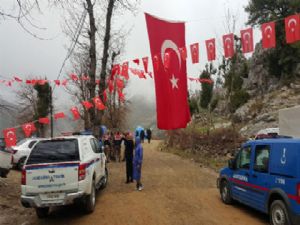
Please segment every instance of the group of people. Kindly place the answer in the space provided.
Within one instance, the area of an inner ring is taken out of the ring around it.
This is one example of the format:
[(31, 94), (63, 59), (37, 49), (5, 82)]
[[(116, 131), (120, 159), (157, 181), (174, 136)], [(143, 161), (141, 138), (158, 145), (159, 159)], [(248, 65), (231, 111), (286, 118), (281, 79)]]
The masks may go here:
[[(120, 162), (121, 160), (121, 145), (124, 141), (125, 148), (124, 157), (122, 161), (126, 161), (126, 184), (136, 181), (136, 189), (140, 191), (144, 188), (141, 182), (141, 172), (143, 160), (143, 155), (142, 138), (138, 135), (135, 136), (135, 143), (134, 140), (134, 135), (130, 132), (122, 133), (118, 131), (114, 133), (110, 132), (103, 135), (103, 141), (104, 149), (108, 162), (114, 159), (115, 161)], [(150, 144), (150, 139), (149, 142)]]
[(138, 131), (137, 129), (135, 136), (140, 138), (141, 142), (144, 143), (144, 141), (145, 137), (148, 141), (149, 144), (151, 141), (152, 136), (152, 132), (150, 128), (149, 127), (146, 131), (146, 132), (143, 130)]

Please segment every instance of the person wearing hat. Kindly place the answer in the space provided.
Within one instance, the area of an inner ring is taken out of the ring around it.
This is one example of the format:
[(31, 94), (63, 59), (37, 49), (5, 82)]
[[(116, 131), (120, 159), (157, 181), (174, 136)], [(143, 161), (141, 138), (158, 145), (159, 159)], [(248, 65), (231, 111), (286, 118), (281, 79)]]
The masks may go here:
[(128, 132), (125, 137), (124, 141), (125, 147), (125, 152), (126, 170), (126, 183), (134, 182), (133, 181), (133, 154), (134, 146), (133, 137), (132, 133)]

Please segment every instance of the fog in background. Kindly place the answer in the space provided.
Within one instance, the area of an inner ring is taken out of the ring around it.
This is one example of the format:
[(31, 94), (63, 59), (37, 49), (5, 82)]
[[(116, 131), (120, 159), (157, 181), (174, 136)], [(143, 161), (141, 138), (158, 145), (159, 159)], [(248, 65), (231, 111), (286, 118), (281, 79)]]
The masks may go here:
[[(207, 62), (205, 44), (205, 40), (211, 38), (216, 38), (218, 52), (222, 52), (222, 37), (226, 32), (224, 28), (225, 18), (225, 12), (229, 9), (237, 18), (236, 34), (239, 35), (240, 29), (246, 28), (245, 24), (247, 17), (243, 7), (247, 5), (248, 0), (212, 0), (208, 1), (190, 0), (152, 0), (150, 1), (142, 0), (136, 15), (129, 14), (121, 15), (115, 15), (115, 25), (120, 26), (126, 26), (132, 30), (127, 38), (124, 54), (120, 58), (120, 62), (150, 56), (150, 49), (144, 14), (146, 12), (166, 20), (181, 21), (186, 21), (186, 42), (187, 46), (195, 42), (200, 43), (200, 64), (193, 65), (188, 60), (188, 76), (197, 78)], [(62, 31), (61, 25), (63, 21), (61, 9), (44, 5), (42, 8), (42, 15), (38, 13), (34, 13), (33, 17), (35, 23), (46, 30), (33, 30), (36, 34), (50, 40), (40, 40), (31, 36), (23, 30), (17, 22), (11, 19), (4, 20), (0, 20), (0, 79), (10, 78), (14, 75), (24, 78), (30, 76), (45, 77), (52, 80), (56, 78), (63, 61), (67, 53), (67, 49), (70, 44)], [(142, 115), (148, 118), (148, 111), (154, 114), (151, 118), (155, 118), (155, 100), (154, 80), (150, 79), (144, 80), (139, 79), (135, 76), (131, 76), (128, 86), (125, 91), (126, 97), (133, 104), (130, 110), (131, 114), (129, 118), (130, 123), (142, 124), (144, 119)], [(56, 101), (55, 110), (68, 111), (73, 104), (68, 94), (64, 90), (62, 86), (55, 89), (54, 97)], [(11, 88), (0, 84), (0, 96), (10, 102), (16, 102), (15, 94), (18, 84)], [(1, 0), (1, 5), (10, 9), (12, 0)], [(200, 90), (200, 84), (189, 83), (190, 90)], [(65, 67), (61, 78), (66, 77), (66, 72), (71, 70), (68, 63)], [(255, 40), (259, 40), (259, 34), (257, 29), (255, 32)], [(131, 121), (136, 118), (135, 113), (139, 114), (139, 121)], [(8, 124), (2, 125), (0, 121), (0, 131)], [(148, 69), (152, 71), (151, 61)], [(0, 120), (4, 119), (0, 116)]]

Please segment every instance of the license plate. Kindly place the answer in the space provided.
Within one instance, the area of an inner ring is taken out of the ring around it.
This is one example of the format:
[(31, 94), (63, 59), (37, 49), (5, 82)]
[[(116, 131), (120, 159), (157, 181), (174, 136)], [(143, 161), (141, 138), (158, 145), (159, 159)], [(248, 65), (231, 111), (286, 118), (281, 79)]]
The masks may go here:
[(52, 200), (63, 199), (64, 197), (64, 193), (49, 193), (45, 194), (41, 194), (40, 196), (42, 200)]

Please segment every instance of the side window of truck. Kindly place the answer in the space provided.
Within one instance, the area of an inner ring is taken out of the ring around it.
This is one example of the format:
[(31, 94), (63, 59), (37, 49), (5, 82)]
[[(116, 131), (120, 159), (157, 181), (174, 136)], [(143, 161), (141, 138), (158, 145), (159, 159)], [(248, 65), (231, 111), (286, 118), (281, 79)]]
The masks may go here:
[(251, 152), (251, 146), (246, 146), (248, 147), (245, 147), (241, 150), (237, 159), (237, 168), (240, 169), (250, 169)]
[(254, 170), (258, 172), (267, 173), (268, 173), (269, 163), (270, 150), (270, 146), (268, 145), (257, 145), (255, 149), (255, 157)]

